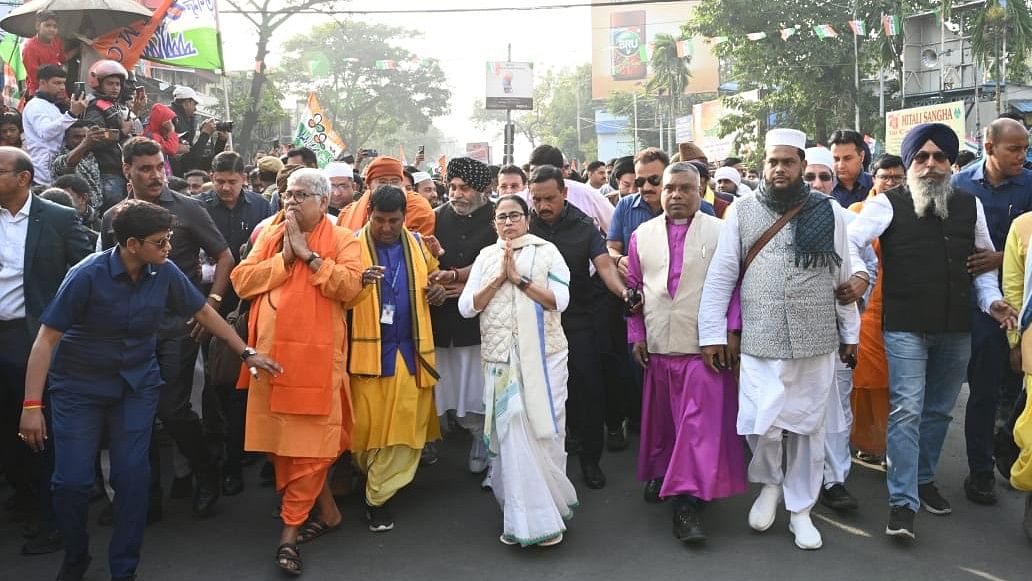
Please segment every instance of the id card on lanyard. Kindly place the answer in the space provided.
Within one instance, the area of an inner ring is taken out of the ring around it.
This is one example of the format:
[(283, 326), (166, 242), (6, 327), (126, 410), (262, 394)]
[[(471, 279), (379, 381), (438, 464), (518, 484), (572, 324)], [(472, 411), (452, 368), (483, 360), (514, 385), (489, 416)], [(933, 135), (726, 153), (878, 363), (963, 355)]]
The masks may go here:
[[(388, 300), (386, 296), (387, 292), (381, 292), (382, 305), (380, 323), (387, 325), (393, 325), (396, 309), (395, 300), (396, 302), (396, 286), (398, 275), (401, 265), (399, 264), (394, 270), (391, 281), (387, 282), (386, 276), (381, 280), (386, 284), (380, 288), (383, 291), (390, 289), (390, 299)], [(388, 271), (390, 270), (389, 262), (386, 266)]]

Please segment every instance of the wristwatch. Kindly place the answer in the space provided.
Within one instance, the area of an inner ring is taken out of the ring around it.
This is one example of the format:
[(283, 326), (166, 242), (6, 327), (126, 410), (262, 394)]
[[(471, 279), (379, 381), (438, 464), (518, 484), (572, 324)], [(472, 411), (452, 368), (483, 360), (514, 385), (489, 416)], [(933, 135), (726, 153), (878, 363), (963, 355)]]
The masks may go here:
[(250, 358), (258, 354), (254, 348), (248, 346), (243, 349), (240, 355), (241, 360), (246, 362)]
[(521, 276), (520, 281), (517, 285), (518, 290), (524, 290), (532, 283), (531, 279), (525, 276)]
[(313, 251), (310, 255), (305, 261), (305, 263), (309, 265), (317, 259), (321, 258), (321, 257), (318, 253)]
[(223, 297), (220, 295), (213, 293), (212, 293), (208, 295), (208, 299), (212, 299), (219, 303), (223, 302)]

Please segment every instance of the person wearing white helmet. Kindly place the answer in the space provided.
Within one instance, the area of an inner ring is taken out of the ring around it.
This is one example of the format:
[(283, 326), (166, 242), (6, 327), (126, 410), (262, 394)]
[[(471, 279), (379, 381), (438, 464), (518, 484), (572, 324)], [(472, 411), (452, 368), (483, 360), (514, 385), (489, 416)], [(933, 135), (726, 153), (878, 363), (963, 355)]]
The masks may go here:
[(189, 86), (175, 86), (171, 106), (177, 115), (174, 121), (175, 129), (187, 146), (185, 152), (171, 160), (173, 175), (181, 176), (190, 170), (199, 169), (208, 171), (214, 156), (225, 150), (229, 139), (228, 132), (216, 130), (217, 120), (213, 118), (208, 118), (198, 125), (196, 111), (203, 98)]
[(129, 108), (119, 99), (128, 79), (128, 72), (119, 62), (104, 59), (98, 61), (91, 66), (87, 75), (87, 82), (94, 95), (94, 99), (89, 103), (82, 119), (90, 126), (99, 126), (108, 129), (107, 138), (95, 147), (93, 152), (99, 166), (101, 177), (100, 183), (103, 196), (103, 205), (100, 209), (101, 214), (126, 197), (126, 182), (124, 177), (120, 142), (129, 137), (132, 131)]
[(352, 202), (355, 194), (354, 183), (354, 172), (352, 166), (344, 162), (334, 161), (327, 164), (323, 171), (331, 185), (329, 204), (327, 210), (328, 214), (335, 217), (339, 215), (340, 210)]

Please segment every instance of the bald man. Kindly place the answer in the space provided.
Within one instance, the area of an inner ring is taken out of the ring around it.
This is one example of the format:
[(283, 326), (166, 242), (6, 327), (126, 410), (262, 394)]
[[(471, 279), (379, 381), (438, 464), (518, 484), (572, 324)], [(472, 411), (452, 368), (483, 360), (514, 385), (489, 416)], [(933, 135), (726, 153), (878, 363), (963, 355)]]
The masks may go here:
[[(969, 471), (963, 485), (967, 498), (978, 504), (989, 505), (996, 503), (994, 468), (994, 429), (998, 407), (1010, 409), (1021, 386), (1022, 375), (1013, 372), (1008, 364), (1009, 347), (1006, 335), (990, 316), (976, 310), (973, 315), (971, 355), (968, 371), (970, 393), (965, 414), (965, 432)], [(985, 133), (985, 158), (971, 164), (953, 177), (953, 187), (972, 193), (981, 201), (994, 248), (976, 248), (968, 262), (968, 270), (973, 275), (1001, 268), (1005, 241), (1012, 222), (1018, 216), (1032, 209), (1032, 171), (1023, 168), (1029, 147), (1029, 133), (1021, 122), (1001, 117), (990, 124)], [(1009, 472), (1009, 463), (1000, 461), (1000, 468)]]
[(39, 469), (53, 463), (52, 447), (47, 446), (43, 455), (33, 454), (18, 437), (19, 423), (24, 397), (24, 381), (29, 352), (40, 325), (39, 319), (44, 309), (55, 295), (68, 269), (91, 252), (85, 229), (80, 226), (75, 211), (29, 194), (34, 175), (32, 160), (25, 151), (11, 147), (0, 147), (0, 343), (3, 347), (0, 351), (0, 465), (14, 489), (15, 509), (24, 514), (33, 514), (39, 506), (44, 525), (38, 537), (29, 542), (25, 550), (30, 554), (39, 554), (61, 549), (49, 497), (49, 469)]

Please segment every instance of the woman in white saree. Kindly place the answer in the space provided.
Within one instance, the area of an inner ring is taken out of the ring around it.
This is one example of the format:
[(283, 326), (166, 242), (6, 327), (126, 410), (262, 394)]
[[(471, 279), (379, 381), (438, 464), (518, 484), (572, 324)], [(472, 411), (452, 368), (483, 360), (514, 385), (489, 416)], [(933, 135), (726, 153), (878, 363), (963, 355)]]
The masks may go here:
[(529, 208), (524, 200), (516, 196), (504, 196), (496, 203), (495, 224), (499, 237), (497, 244), (484, 248), (476, 259), (458, 305), (463, 317), (480, 316), (485, 379), (485, 436), (492, 458), (492, 487), (505, 517), (500, 541), (507, 544), (552, 546), (561, 542), (566, 523), (577, 503), (576, 492), (565, 472), (565, 404), (567, 397), (567, 344), (561, 325), (561, 313), (569, 304), (569, 270), (556, 246), (529, 233)]

